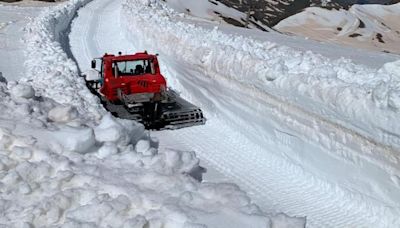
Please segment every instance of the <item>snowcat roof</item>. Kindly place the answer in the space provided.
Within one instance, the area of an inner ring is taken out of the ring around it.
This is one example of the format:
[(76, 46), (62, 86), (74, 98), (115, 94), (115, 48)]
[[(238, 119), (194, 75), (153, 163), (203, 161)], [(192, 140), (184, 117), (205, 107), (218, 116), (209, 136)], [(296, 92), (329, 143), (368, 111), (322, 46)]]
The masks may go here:
[(130, 55), (120, 55), (106, 54), (102, 57), (106, 59), (109, 58), (113, 61), (122, 61), (135, 60), (139, 60), (152, 59), (157, 55), (154, 55), (148, 54), (144, 52), (142, 53), (138, 53)]

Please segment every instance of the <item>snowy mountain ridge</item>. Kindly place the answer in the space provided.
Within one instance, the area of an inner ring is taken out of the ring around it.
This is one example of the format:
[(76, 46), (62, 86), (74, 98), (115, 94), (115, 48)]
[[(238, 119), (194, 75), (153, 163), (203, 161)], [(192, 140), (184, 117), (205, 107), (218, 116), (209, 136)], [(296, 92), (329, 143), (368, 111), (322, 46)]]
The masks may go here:
[(400, 54), (400, 49), (398, 44), (400, 41), (400, 27), (398, 23), (397, 18), (400, 13), (400, 3), (392, 5), (354, 5), (348, 10), (339, 9), (339, 10), (334, 9), (330, 10), (321, 8), (311, 7), (300, 13), (285, 19), (278, 23), (274, 28), (281, 32), (302, 36), (325, 42), (331, 42), (349, 45), (355, 47), (363, 48)]
[[(379, 51), (394, 53), (400, 53), (399, 48), (397, 44), (400, 39), (400, 29), (396, 21), (396, 17), (400, 12), (399, 4), (394, 1), (380, 2), (380, 4), (368, 4), (358, 5), (356, 1), (294, 1), (290, 0), (270, 1), (246, 1), (230, 0), (210, 1), (204, 0), (198, 1), (166, 0), (173, 8), (179, 12), (208, 20), (221, 21), (237, 26), (260, 29), (264, 31), (271, 31), (271, 27), (275, 31), (314, 39), (319, 41), (343, 44), (355, 47)], [(251, 15), (246, 14), (249, 10), (252, 11)]]
[(307, 8), (312, 6), (315, 7), (320, 7), (328, 9), (349, 9), (352, 5), (357, 4), (394, 4), (398, 2), (398, 0), (373, 0), (369, 1), (349, 0), (265, 0), (261, 1), (255, 0), (215, 0), (242, 12), (252, 11), (252, 17), (257, 21), (259, 21), (265, 25), (271, 27), (275, 26), (278, 23), (286, 18), (301, 12)]

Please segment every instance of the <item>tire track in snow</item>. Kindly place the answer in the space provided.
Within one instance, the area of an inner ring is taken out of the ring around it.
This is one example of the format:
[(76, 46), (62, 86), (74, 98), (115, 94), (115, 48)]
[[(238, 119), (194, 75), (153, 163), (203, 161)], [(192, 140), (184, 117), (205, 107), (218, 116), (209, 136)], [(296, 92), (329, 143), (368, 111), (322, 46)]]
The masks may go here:
[[(228, 176), (231, 180), (238, 181), (240, 186), (250, 193), (253, 199), (267, 211), (274, 212), (283, 211), (293, 216), (307, 216), (308, 227), (370, 227), (373, 223), (377, 227), (385, 227), (377, 218), (385, 216), (384, 208), (373, 211), (356, 196), (352, 197), (344, 197), (349, 194), (334, 188), (316, 179), (299, 168), (294, 166), (278, 157), (270, 154), (266, 155), (265, 149), (258, 147), (238, 133), (233, 138), (230, 128), (216, 121), (209, 121), (211, 126), (195, 127), (197, 129), (183, 129), (178, 131), (160, 132), (153, 132), (152, 135), (160, 138), (160, 148), (173, 148), (177, 146), (195, 151), (203, 161), (220, 172)], [(228, 132), (231, 137), (225, 139), (224, 135)], [(209, 136), (212, 131), (213, 136)]]

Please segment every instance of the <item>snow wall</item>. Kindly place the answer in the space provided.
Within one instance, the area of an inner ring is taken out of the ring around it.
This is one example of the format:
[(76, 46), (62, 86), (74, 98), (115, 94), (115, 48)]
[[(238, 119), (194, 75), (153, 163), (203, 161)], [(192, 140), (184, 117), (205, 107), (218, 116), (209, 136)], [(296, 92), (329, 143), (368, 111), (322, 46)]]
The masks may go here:
[[(333, 190), (337, 185), (351, 191), (355, 198), (360, 197), (360, 201), (376, 203), (384, 208), (386, 204), (396, 207), (393, 216), (397, 215), (400, 199), (400, 172), (399, 168), (400, 126), (398, 119), (400, 104), (400, 85), (399, 62), (389, 63), (378, 70), (355, 64), (346, 59), (332, 61), (322, 56), (309, 52), (302, 52), (267, 42), (261, 42), (244, 37), (224, 34), (215, 27), (212, 31), (190, 23), (190, 17), (175, 12), (160, 1), (148, 0), (132, 0), (125, 3), (123, 17), (128, 22), (129, 34), (139, 47), (161, 54), (160, 59), (174, 59), (178, 68), (186, 64), (204, 73), (203, 78), (192, 78), (194, 84), (209, 80), (213, 85), (224, 84), (236, 93), (226, 101), (237, 110), (219, 109), (216, 101), (206, 97), (197, 99), (193, 92), (193, 88), (187, 89), (172, 77), (168, 80), (185, 96), (201, 106), (209, 117), (219, 116), (233, 127), (261, 145), (269, 145), (265, 142), (276, 142), (282, 146), (274, 152), (290, 160), (315, 176), (322, 178), (333, 184)], [(212, 91), (208, 94), (220, 98), (228, 96), (229, 90), (223, 96), (216, 91)], [(245, 93), (239, 100), (234, 99), (241, 93)], [(212, 86), (201, 90), (213, 90)]]
[(172, 150), (158, 151), (156, 139), (150, 137), (142, 125), (132, 121), (117, 119), (108, 114), (101, 106), (98, 99), (88, 91), (83, 80), (79, 77), (77, 66), (67, 56), (61, 45), (62, 35), (67, 32), (69, 24), (79, 7), (89, 2), (84, 0), (72, 0), (47, 10), (29, 24), (26, 29), (27, 55), (29, 59), (26, 63), (28, 71), (26, 77), (17, 82), (0, 80), (0, 156), (0, 226), (13, 227), (141, 227), (236, 227), (305, 227), (305, 218), (290, 218), (283, 214), (268, 215), (260, 211), (256, 205), (252, 204), (248, 196), (235, 185), (227, 183), (202, 183), (192, 177), (201, 175), (199, 161), (193, 152), (177, 151)]

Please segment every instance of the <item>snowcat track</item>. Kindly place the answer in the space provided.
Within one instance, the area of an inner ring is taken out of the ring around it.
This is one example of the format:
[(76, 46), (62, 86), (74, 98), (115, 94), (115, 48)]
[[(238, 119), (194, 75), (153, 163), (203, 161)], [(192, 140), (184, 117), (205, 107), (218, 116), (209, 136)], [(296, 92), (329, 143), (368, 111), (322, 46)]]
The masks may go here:
[(160, 103), (161, 113), (159, 114), (159, 118), (152, 120), (145, 120), (144, 116), (146, 112), (143, 108), (130, 109), (122, 104), (115, 104), (108, 101), (98, 92), (99, 87), (99, 83), (95, 81), (87, 81), (87, 86), (92, 93), (99, 97), (105, 109), (118, 118), (134, 120), (145, 125), (146, 129), (157, 130), (161, 130), (165, 129), (172, 130), (188, 127), (205, 124), (206, 120), (201, 109), (178, 96), (178, 94), (172, 90), (168, 91), (167, 96), (174, 102), (170, 103)]

